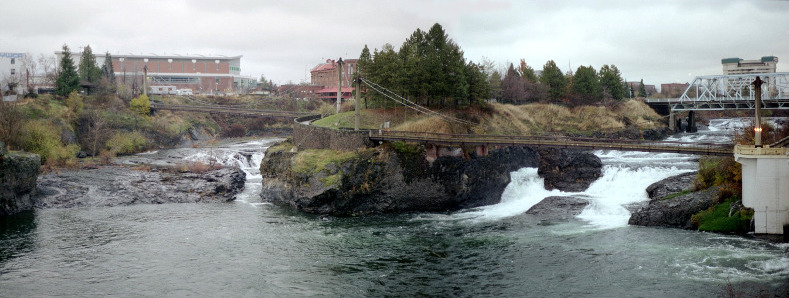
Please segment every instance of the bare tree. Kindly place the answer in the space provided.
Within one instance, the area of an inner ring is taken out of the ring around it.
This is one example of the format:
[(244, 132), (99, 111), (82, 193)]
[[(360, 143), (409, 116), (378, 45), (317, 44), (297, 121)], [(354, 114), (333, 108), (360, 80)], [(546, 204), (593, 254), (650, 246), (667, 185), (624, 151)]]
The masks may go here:
[(38, 65), (42, 71), (42, 84), (50, 86), (54, 86), (57, 75), (57, 69), (55, 64), (56, 58), (53, 56), (45, 56), (44, 54), (40, 54), (38, 61)]

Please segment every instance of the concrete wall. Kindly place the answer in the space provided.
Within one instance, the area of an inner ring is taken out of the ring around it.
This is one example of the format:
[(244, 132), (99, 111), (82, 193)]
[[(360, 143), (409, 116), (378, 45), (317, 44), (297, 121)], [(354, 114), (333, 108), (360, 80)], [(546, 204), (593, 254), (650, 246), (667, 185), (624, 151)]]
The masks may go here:
[(361, 148), (369, 147), (373, 145), (369, 138), (369, 133), (366, 131), (341, 130), (314, 126), (300, 123), (299, 120), (305, 120), (300, 117), (294, 125), (293, 134), (293, 143), (300, 149), (330, 149), (344, 151), (352, 151)]
[(735, 160), (742, 165), (743, 205), (754, 209), (754, 226), (756, 234), (784, 234), (784, 226), (789, 224), (789, 157), (785, 154), (764, 154), (767, 152), (745, 152), (738, 147), (735, 151)]

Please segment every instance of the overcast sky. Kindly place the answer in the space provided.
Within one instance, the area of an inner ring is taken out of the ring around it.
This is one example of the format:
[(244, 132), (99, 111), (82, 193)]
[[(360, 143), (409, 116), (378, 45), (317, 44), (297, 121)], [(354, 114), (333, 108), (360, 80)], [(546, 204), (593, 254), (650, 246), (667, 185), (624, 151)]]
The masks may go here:
[(769, 55), (779, 56), (778, 72), (789, 72), (789, 1), (531, 1), (378, 1), (154, 0), (115, 0), (109, 1), (87, 0), (25, 0), (3, 3), (3, 24), (0, 28), (0, 52), (28, 52), (37, 57), (41, 54), (52, 55), (66, 43), (75, 52), (88, 43), (96, 54), (163, 54), (241, 55), (242, 74), (257, 78), (262, 74), (279, 84), (309, 80), (308, 70), (328, 58), (357, 58), (365, 43), (372, 50), (390, 42), (397, 49), (416, 28), (427, 30), (435, 23), (440, 23), (450, 37), (465, 51), (465, 59), (478, 62), (484, 57), (503, 67), (522, 58), (536, 70), (552, 59), (563, 71), (583, 65), (590, 65), (597, 69), (604, 64), (615, 64), (629, 81), (643, 80), (648, 84), (691, 81), (695, 75), (721, 74), (720, 59), (731, 57), (754, 59)]

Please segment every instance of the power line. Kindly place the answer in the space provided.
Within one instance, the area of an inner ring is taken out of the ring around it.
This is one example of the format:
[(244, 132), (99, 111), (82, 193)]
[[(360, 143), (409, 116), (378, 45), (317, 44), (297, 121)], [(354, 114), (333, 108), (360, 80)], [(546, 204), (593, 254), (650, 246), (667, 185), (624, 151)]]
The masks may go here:
[[(434, 115), (451, 122), (455, 122), (468, 125), (475, 126), (477, 125), (477, 123), (442, 114), (420, 105), (413, 102), (405, 98), (398, 95), (394, 92), (364, 78), (361, 78), (362, 82), (364, 82), (367, 86), (376, 91), (384, 96), (389, 99), (423, 114)], [(393, 96), (399, 98), (400, 100), (393, 98)], [(383, 89), (384, 91), (380, 90)]]

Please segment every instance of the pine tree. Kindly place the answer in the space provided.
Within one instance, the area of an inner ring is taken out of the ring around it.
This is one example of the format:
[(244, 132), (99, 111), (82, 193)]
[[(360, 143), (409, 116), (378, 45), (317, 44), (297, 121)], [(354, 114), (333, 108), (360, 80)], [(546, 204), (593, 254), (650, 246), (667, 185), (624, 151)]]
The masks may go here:
[(626, 91), (627, 87), (626, 82), (622, 81), (621, 75), (618, 69), (615, 65), (603, 65), (600, 70), (599, 75), (600, 84), (603, 92), (609, 96), (614, 99), (620, 100), (625, 97), (630, 95)]
[(116, 92), (117, 86), (116, 78), (114, 72), (114, 68), (112, 62), (112, 58), (109, 52), (106, 52), (104, 62), (101, 68), (99, 83), (100, 84), (100, 88), (103, 92), (111, 94)]
[(644, 83), (642, 78), (639, 84), (639, 91), (638, 89), (639, 95), (637, 96), (642, 97), (647, 97), (647, 94)]
[(99, 69), (97, 65), (95, 56), (92, 52), (92, 50), (88, 44), (83, 50), (78, 70), (80, 79), (85, 82), (94, 83), (98, 83), (101, 74), (101, 70)]
[(595, 69), (591, 66), (581, 66), (577, 68), (573, 78), (571, 89), (573, 95), (582, 100), (581, 104), (590, 104), (594, 100), (600, 98), (600, 83)]
[(567, 82), (564, 75), (553, 60), (549, 60), (543, 67), (543, 72), (540, 78), (541, 82), (548, 88), (548, 92), (549, 100), (554, 103), (562, 103), (566, 96), (566, 92)]
[(73, 91), (77, 90), (79, 87), (79, 76), (77, 72), (68, 46), (64, 44), (63, 49), (63, 56), (60, 62), (60, 66), (56, 80), (56, 89), (55, 91), (57, 95), (68, 96)]

